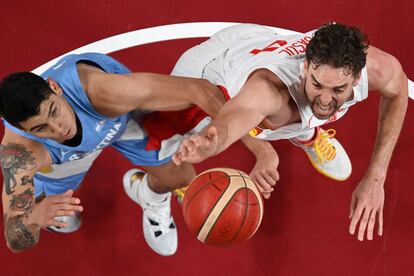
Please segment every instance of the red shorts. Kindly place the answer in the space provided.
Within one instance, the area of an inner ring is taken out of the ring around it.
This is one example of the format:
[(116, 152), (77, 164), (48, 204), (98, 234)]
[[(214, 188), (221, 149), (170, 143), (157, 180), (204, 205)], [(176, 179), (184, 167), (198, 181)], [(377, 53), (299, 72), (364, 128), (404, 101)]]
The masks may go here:
[[(183, 136), (198, 126), (199, 124), (204, 118), (209, 117), (206, 113), (197, 106), (194, 106), (184, 110), (164, 112), (156, 112), (145, 114), (141, 122), (148, 135), (149, 139), (146, 148), (148, 150), (161, 150), (161, 142), (167, 140), (177, 134)], [(217, 86), (223, 93), (227, 100), (230, 100), (227, 90), (221, 86)]]

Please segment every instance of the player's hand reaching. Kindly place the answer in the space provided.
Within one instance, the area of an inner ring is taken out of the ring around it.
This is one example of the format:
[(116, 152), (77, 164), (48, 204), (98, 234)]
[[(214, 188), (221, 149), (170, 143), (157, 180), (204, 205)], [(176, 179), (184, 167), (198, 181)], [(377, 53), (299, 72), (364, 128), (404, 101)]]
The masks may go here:
[(180, 165), (183, 162), (194, 163), (198, 163), (216, 154), (217, 149), (218, 137), (217, 130), (214, 126), (210, 126), (207, 130), (202, 132), (198, 134), (195, 134), (184, 140), (179, 149), (173, 156), (173, 161), (176, 165)]
[(46, 196), (41, 202), (35, 204), (32, 211), (27, 220), (28, 225), (36, 225), (39, 227), (45, 227), (54, 226), (63, 228), (68, 226), (66, 223), (56, 220), (56, 217), (63, 216), (71, 216), (75, 215), (75, 212), (83, 212), (83, 207), (79, 205), (81, 199), (73, 197), (73, 190), (69, 190), (64, 193), (59, 195)]
[(270, 198), (271, 193), (274, 189), (274, 187), (279, 179), (279, 174), (277, 168), (279, 164), (279, 158), (276, 152), (272, 149), (271, 151), (267, 151), (257, 156), (256, 155), (257, 160), (255, 165), (250, 174), (250, 176), (255, 182), (257, 187), (262, 194), (265, 199)]
[(373, 239), (374, 226), (378, 218), (377, 226), (378, 235), (382, 237), (383, 229), (383, 216), (384, 194), (384, 190), (383, 185), (386, 177), (378, 178), (365, 177), (357, 186), (353, 193), (350, 209), (350, 217), (351, 221), (349, 229), (350, 234), (354, 234), (359, 221), (358, 240), (363, 241), (366, 230), (368, 241)]

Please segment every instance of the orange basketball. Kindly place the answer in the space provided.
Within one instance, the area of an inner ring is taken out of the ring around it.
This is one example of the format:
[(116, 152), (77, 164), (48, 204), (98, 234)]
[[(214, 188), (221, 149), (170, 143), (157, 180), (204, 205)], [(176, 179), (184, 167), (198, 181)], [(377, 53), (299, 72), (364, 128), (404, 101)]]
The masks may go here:
[(251, 178), (243, 172), (235, 169), (227, 168), (216, 168), (205, 171), (194, 178), (186, 191), (183, 202), (183, 214), (185, 222), (191, 233), (199, 240), (210, 245), (226, 247), (240, 243), (249, 239), (257, 230), (261, 222), (263, 214), (263, 203), (261, 195)]

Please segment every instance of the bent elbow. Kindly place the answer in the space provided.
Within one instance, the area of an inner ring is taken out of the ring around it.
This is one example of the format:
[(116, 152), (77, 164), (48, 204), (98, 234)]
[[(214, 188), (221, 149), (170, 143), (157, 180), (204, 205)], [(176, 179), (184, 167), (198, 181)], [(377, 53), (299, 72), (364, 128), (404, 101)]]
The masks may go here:
[(14, 253), (25, 251), (35, 246), (39, 240), (39, 236), (40, 232), (38, 231), (31, 232), (28, 228), (19, 221), (18, 222), (19, 217), (15, 217), (11, 219), (15, 221), (10, 221), (6, 224), (5, 231), (5, 237), (8, 248)]
[(30, 248), (22, 248), (14, 241), (10, 241), (8, 239), (6, 243), (8, 248), (12, 253), (18, 253), (26, 251), (26, 250)]
[(7, 246), (11, 252), (16, 253), (18, 253), (26, 251), (32, 248), (36, 245), (37, 241), (35, 240), (30, 241), (28, 242), (21, 238), (22, 239), (11, 239), (7, 237), (6, 236), (6, 240)]

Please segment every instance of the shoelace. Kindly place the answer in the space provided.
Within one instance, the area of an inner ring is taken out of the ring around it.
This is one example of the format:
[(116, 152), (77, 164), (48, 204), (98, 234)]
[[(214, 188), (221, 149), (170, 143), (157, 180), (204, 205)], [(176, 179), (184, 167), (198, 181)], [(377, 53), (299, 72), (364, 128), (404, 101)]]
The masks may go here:
[(337, 132), (333, 129), (329, 129), (325, 131), (323, 129), (315, 139), (312, 145), (315, 151), (317, 158), (317, 163), (322, 164), (333, 159), (334, 158), (336, 154), (336, 150), (334, 146), (330, 143), (329, 139), (334, 137), (336, 133)]
[(170, 220), (170, 209), (169, 207), (170, 201), (168, 200), (161, 205), (154, 206), (152, 205), (147, 205), (151, 210), (149, 218), (157, 222), (158, 224), (159, 229), (164, 235), (164, 233), (168, 233), (171, 229), (170, 228), (171, 221)]
[[(162, 233), (168, 233), (170, 230), (170, 223), (171, 225), (170, 216), (171, 218), (170, 209), (170, 195), (168, 199), (167, 197), (164, 203), (163, 201), (160, 205), (154, 205), (146, 203), (146, 207), (144, 207), (144, 212), (147, 211), (147, 217), (159, 224), (157, 225)], [(135, 173), (137, 174), (132, 175), (130, 181), (130, 185), (132, 185), (136, 180), (140, 178), (140, 173)], [(150, 213), (150, 216), (148, 216), (148, 213)]]
[(187, 189), (187, 187), (182, 187), (184, 188), (179, 188), (174, 190), (174, 193), (177, 198), (178, 202), (181, 204), (182, 204), (185, 194), (185, 193)]

